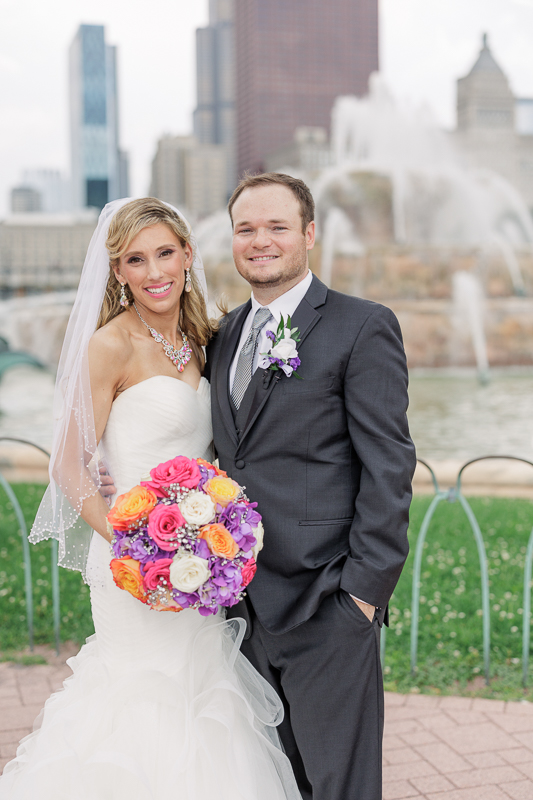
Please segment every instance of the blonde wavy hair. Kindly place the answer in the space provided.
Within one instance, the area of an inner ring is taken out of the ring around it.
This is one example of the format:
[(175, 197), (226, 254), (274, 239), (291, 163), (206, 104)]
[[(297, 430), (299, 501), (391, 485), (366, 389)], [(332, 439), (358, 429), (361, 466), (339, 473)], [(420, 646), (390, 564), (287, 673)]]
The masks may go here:
[[(127, 250), (131, 242), (144, 228), (159, 224), (165, 224), (177, 237), (183, 247), (188, 243), (193, 247), (190, 231), (185, 221), (174, 210), (158, 199), (149, 197), (131, 201), (120, 208), (111, 221), (106, 242), (109, 257), (110, 271), (98, 322), (97, 330), (126, 310), (120, 303), (121, 287), (113, 270), (119, 266), (120, 258)], [(204, 296), (192, 268), (190, 274), (192, 287), (190, 292), (183, 292), (181, 297), (180, 318), (180, 326), (189, 337), (203, 367), (204, 359), (201, 347), (207, 345), (217, 326), (216, 322), (209, 319)], [(126, 295), (131, 302), (133, 300), (130, 289), (126, 286)]]

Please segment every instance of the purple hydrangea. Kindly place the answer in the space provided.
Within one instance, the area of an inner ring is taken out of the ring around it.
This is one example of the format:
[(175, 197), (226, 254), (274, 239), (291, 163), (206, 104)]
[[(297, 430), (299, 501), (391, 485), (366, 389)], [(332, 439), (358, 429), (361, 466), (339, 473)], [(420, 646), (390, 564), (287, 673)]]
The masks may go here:
[(200, 598), (198, 592), (186, 593), (180, 591), (175, 588), (172, 592), (173, 597), (180, 606), (185, 609), (193, 605), (198, 602)]
[(204, 538), (200, 538), (195, 541), (194, 547), (194, 555), (207, 560), (209, 559), (211, 554), (208, 547), (207, 543)]
[(114, 538), (112, 544), (112, 548), (115, 558), (121, 558), (129, 553), (128, 552), (130, 545), (130, 540), (128, 535), (128, 531), (118, 531), (114, 530)]
[(215, 469), (208, 469), (203, 465), (198, 465), (201, 474), (201, 478), (198, 484), (198, 489), (201, 490), (207, 481), (211, 479), (217, 475)]
[(230, 562), (222, 564), (219, 559), (210, 558), (210, 566), (212, 573), (212, 577), (207, 581), (197, 590), (201, 601), (207, 608), (214, 608), (214, 612), (218, 606), (229, 606), (234, 605), (236, 601), (236, 597), (242, 588), (242, 578), (240, 566)]
[(242, 580), (241, 567), (231, 562), (224, 564), (217, 562), (211, 566), (212, 572), (212, 577), (210, 582), (216, 587), (217, 604), (224, 606), (230, 606), (234, 604), (236, 596), (242, 588)]
[(220, 513), (219, 522), (225, 526), (229, 531), (239, 547), (243, 552), (248, 553), (255, 545), (257, 541), (253, 532), (253, 528), (259, 524), (261, 517), (256, 510), (257, 503), (251, 503), (249, 504), (232, 502)]
[(155, 542), (148, 537), (140, 537), (131, 542), (128, 555), (139, 562), (143, 565), (148, 561), (151, 561), (162, 557), (166, 558), (170, 555), (163, 551), (157, 546)]

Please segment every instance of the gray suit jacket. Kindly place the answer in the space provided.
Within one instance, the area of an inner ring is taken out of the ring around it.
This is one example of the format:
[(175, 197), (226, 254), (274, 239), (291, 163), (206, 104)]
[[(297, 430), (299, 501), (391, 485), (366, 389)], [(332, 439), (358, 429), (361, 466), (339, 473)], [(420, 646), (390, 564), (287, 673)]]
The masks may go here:
[(299, 329), (301, 340), (298, 346), (302, 380), (258, 368), (235, 417), (229, 393), (228, 377), (250, 301), (227, 315), (208, 348), (206, 374), (211, 381), (214, 440), (221, 467), (245, 488), (250, 500), (257, 501), (265, 529), (264, 548), (259, 555), (257, 573), (247, 592), (260, 622), (271, 633), (282, 633), (302, 623), (316, 611), (322, 599), (340, 588), (385, 610), (399, 577), (408, 552), (407, 533), (412, 477), (416, 461), (407, 423), (407, 370), (400, 329), (394, 314), (384, 306), (331, 291), (315, 277), (291, 321)]

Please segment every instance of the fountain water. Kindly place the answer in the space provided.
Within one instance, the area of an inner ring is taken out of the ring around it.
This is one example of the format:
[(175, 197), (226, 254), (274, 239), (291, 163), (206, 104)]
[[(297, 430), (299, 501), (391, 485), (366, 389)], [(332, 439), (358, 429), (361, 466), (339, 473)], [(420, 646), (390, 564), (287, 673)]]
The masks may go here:
[[(533, 242), (533, 223), (527, 208), (518, 193), (501, 177), (487, 170), (470, 171), (465, 168), (448, 135), (437, 127), (428, 111), (405, 108), (396, 103), (377, 73), (371, 77), (369, 94), (366, 98), (338, 97), (332, 112), (332, 144), (335, 166), (323, 171), (313, 185), (319, 220), (325, 220), (333, 206), (340, 207), (352, 222), (355, 234), (365, 244), (375, 242), (375, 227), (369, 233), (360, 222), (365, 206), (374, 208), (374, 215), (390, 215), (390, 220), (380, 228), (381, 243), (399, 243), (447, 246), (487, 247), (497, 242), (504, 256), (516, 293), (523, 293), (524, 283), (517, 260), (511, 256), (514, 247), (521, 246), (530, 249)], [(381, 186), (376, 185), (376, 176), (382, 176)]]
[(484, 299), (480, 281), (474, 274), (464, 271), (457, 271), (453, 276), (453, 293), (457, 327), (463, 327), (466, 321), (470, 334), (475, 356), (479, 381), (483, 384), (489, 383), (489, 366), (484, 321)]
[(7, 340), (11, 350), (23, 351), (28, 353), (51, 368), (56, 368), (68, 319), (75, 295), (75, 291), (68, 291), (29, 296), (0, 301), (0, 335)]
[(326, 216), (321, 237), (322, 247), (322, 262), (321, 277), (326, 286), (331, 286), (334, 257), (336, 253), (348, 255), (362, 255), (364, 249), (354, 233), (353, 224), (344, 211), (336, 207), (332, 207)]

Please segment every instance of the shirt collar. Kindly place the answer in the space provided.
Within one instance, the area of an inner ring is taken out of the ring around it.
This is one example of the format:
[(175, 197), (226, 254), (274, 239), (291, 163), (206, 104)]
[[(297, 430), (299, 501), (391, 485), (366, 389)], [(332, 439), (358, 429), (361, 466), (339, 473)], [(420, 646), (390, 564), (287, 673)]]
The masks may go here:
[[(308, 270), (307, 274), (303, 280), (286, 292), (267, 305), (276, 322), (279, 323), (282, 314), (286, 321), (287, 316), (292, 316), (303, 299), (311, 284), (313, 276), (312, 270)], [(258, 309), (264, 307), (255, 299), (253, 292), (251, 296), (252, 310), (252, 318)]]

